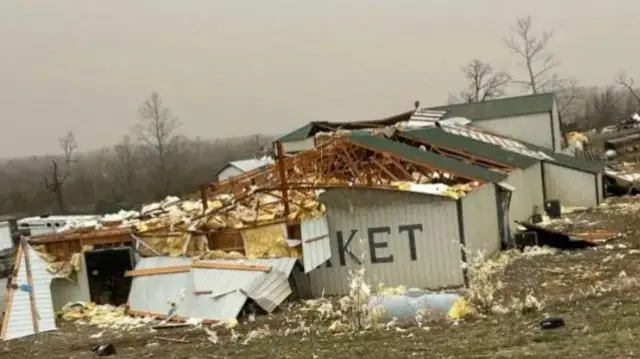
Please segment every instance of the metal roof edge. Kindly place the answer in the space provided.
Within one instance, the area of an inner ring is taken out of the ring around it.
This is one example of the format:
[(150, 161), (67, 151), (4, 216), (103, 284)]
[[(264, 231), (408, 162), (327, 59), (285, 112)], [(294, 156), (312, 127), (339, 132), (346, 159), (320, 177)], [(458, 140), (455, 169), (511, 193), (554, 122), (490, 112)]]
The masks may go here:
[[(361, 136), (348, 137), (348, 141), (356, 145), (368, 148), (375, 151), (385, 151), (390, 149), (375, 148), (377, 143), (386, 147), (392, 146), (396, 156), (409, 160), (418, 160), (426, 164), (452, 174), (481, 181), (494, 182), (498, 182), (508, 177), (506, 174), (495, 171), (482, 167), (466, 163), (462, 161), (433, 153), (424, 151), (397, 141), (369, 135), (359, 135)], [(459, 169), (467, 173), (456, 173)], [(439, 166), (438, 162), (443, 162)], [(452, 168), (453, 167), (458, 167), (458, 169)], [(406, 153), (400, 153), (401, 151)]]

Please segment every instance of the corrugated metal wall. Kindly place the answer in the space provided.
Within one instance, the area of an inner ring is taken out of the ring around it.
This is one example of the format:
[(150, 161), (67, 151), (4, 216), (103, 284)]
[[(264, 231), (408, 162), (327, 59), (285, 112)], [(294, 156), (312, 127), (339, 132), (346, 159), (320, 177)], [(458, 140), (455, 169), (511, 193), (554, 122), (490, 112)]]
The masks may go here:
[(474, 123), (477, 127), (489, 130), (489, 131), (546, 148), (553, 149), (553, 143), (551, 121), (551, 117), (549, 113), (534, 114), (521, 116), (500, 118), (488, 120), (476, 121)]
[(512, 234), (517, 230), (517, 226), (513, 221), (528, 221), (533, 213), (533, 208), (537, 205), (541, 211), (544, 209), (543, 204), (543, 195), (542, 176), (540, 166), (542, 164), (538, 163), (524, 170), (514, 170), (505, 181), (516, 188), (512, 195), (510, 206), (509, 215), (510, 227)]
[(544, 177), (547, 200), (551, 200), (555, 199), (559, 200), (563, 206), (572, 207), (589, 207), (597, 205), (596, 188), (596, 181), (595, 174), (581, 171), (560, 166), (545, 161), (544, 166)]
[(491, 184), (485, 186), (477, 191), (469, 194), (462, 198), (462, 208), (467, 256), (467, 260), (472, 260), (474, 256), (481, 252), (486, 256), (493, 254), (501, 248), (501, 241), (498, 216), (498, 209), (495, 185)]
[[(44, 332), (56, 329), (54, 312), (50, 288), (50, 284), (53, 277), (47, 270), (45, 261), (29, 246), (26, 246), (30, 262), (33, 289), (35, 300), (36, 313), (32, 313), (29, 293), (20, 289), (13, 291), (11, 302), (11, 306), (6, 308), (8, 319), (4, 337), (5, 340), (26, 336), (34, 334), (33, 319), (35, 315), (38, 323), (38, 332)], [(21, 259), (15, 283), (19, 285), (28, 284), (27, 274), (24, 257)]]
[(599, 199), (599, 203), (601, 203), (604, 199), (604, 190), (602, 173), (598, 173), (597, 176), (597, 182)]
[(328, 222), (325, 214), (319, 218), (307, 219), (301, 221), (300, 225), (301, 229), (304, 269), (306, 274), (322, 264), (331, 257), (331, 249), (329, 235)]
[(289, 153), (299, 152), (309, 150), (315, 147), (315, 139), (313, 136), (302, 140), (296, 141), (282, 142), (284, 152)]
[(386, 285), (400, 285), (430, 288), (462, 285), (464, 281), (461, 268), (461, 250), (456, 202), (448, 199), (414, 193), (368, 189), (332, 189), (321, 195), (321, 200), (326, 203), (332, 254), (331, 260), (310, 273), (311, 293), (316, 296), (322, 293), (333, 295), (347, 294), (349, 289), (348, 270), (360, 268), (359, 260), (366, 269), (367, 281), (373, 284), (382, 282)]
[(244, 173), (244, 172), (233, 166), (229, 165), (221, 171), (218, 175), (218, 181), (223, 181), (232, 177), (237, 176)]

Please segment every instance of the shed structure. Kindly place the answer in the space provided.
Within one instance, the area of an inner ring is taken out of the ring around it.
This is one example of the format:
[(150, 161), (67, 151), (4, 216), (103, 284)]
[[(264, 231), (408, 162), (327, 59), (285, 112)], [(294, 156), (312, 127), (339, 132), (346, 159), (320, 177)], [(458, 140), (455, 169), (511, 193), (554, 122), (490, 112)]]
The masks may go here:
[(473, 103), (433, 107), (429, 109), (447, 111), (443, 118), (462, 117), (472, 120), (474, 126), (491, 131), (498, 134), (529, 143), (557, 152), (561, 151), (564, 147), (560, 117), (553, 93), (539, 94), (506, 98)]
[(401, 285), (432, 288), (457, 287), (465, 284), (465, 272), (461, 264), (481, 252), (489, 255), (499, 250), (505, 235), (503, 227), (508, 216), (508, 206), (503, 205), (510, 197), (510, 193), (501, 182), (508, 178), (506, 174), (419, 149), (384, 138), (367, 135), (359, 135), (350, 137), (350, 141), (374, 150), (398, 154), (403, 153), (405, 157), (430, 164), (435, 169), (448, 173), (462, 173), (486, 184), (458, 199), (451, 197), (426, 193), (368, 188), (340, 188), (330, 189), (320, 195), (320, 201), (326, 205), (332, 256), (328, 262), (310, 273), (311, 295), (343, 295), (349, 291), (349, 271), (363, 267), (371, 280), (389, 285)]
[(424, 144), (428, 146), (436, 146), (435, 150), (442, 154), (449, 153), (449, 155), (464, 155), (474, 159), (476, 164), (490, 167), (503, 166), (509, 167), (509, 172), (506, 182), (515, 188), (512, 194), (508, 213), (509, 227), (512, 233), (516, 230), (517, 226), (514, 221), (528, 221), (534, 212), (536, 207), (542, 209), (544, 204), (544, 188), (541, 173), (542, 161), (538, 159), (539, 155), (534, 151), (523, 149), (516, 151), (510, 151), (494, 144), (478, 140), (464, 135), (450, 127), (420, 129), (403, 132), (397, 136), (401, 139), (416, 141), (415, 145)]
[(502, 136), (483, 130), (467, 126), (445, 126), (441, 128), (425, 129), (403, 132), (404, 136), (422, 143), (433, 144), (479, 158), (487, 159), (519, 169), (524, 177), (520, 179), (519, 171), (512, 172), (508, 181), (521, 190), (517, 190), (512, 201), (512, 220), (528, 220), (533, 206), (538, 206), (542, 210), (545, 202), (551, 200), (559, 200), (563, 206), (589, 207), (598, 205), (603, 199), (602, 172), (604, 168), (604, 163), (589, 161), (559, 153), (534, 145)]
[(457, 200), (427, 194), (374, 189), (331, 189), (321, 195), (320, 200), (326, 204), (330, 235), (332, 256), (329, 261), (310, 273), (310, 288), (312, 295), (346, 295), (349, 291), (349, 272), (364, 267), (368, 282), (396, 286), (400, 285), (430, 288), (459, 287), (465, 285), (465, 274), (462, 264), (481, 251), (489, 255), (501, 249), (500, 219), (505, 217), (498, 206), (498, 187), (494, 184), (489, 184)]

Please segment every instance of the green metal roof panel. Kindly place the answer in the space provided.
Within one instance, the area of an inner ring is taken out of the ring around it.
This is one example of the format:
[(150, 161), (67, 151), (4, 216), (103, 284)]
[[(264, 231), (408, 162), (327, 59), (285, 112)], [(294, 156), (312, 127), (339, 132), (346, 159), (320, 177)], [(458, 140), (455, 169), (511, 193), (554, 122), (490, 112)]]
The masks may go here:
[(562, 166), (579, 170), (586, 172), (597, 173), (604, 171), (605, 165), (603, 162), (591, 161), (584, 160), (584, 159), (558, 153), (554, 153), (549, 151), (548, 154), (556, 160), (554, 161), (545, 161), (551, 163), (556, 163)]
[(481, 167), (468, 164), (459, 160), (420, 150), (420, 149), (381, 137), (362, 135), (354, 136), (349, 139), (352, 143), (372, 150), (391, 153), (397, 157), (423, 164), (456, 175), (481, 181), (496, 183), (505, 179), (507, 175)]
[(303, 126), (277, 139), (277, 141), (285, 142), (298, 141), (307, 139), (310, 135), (313, 128), (314, 127), (312, 123)]
[(513, 97), (474, 103), (469, 103), (452, 105), (435, 107), (429, 109), (436, 110), (447, 111), (443, 118), (462, 117), (477, 121), (499, 118), (518, 116), (552, 111), (554, 103), (554, 97), (553, 93), (541, 94)]
[(406, 136), (428, 144), (456, 150), (464, 151), (482, 158), (523, 169), (527, 168), (539, 162), (538, 159), (527, 156), (503, 149), (498, 146), (471, 138), (454, 134), (448, 133), (439, 128), (430, 128), (408, 131), (402, 133)]

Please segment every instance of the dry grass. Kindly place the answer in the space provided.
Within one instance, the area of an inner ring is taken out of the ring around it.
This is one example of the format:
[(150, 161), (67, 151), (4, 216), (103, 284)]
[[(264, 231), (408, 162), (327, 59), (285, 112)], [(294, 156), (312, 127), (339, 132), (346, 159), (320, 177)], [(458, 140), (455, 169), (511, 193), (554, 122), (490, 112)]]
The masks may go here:
[[(143, 358), (148, 357), (181, 358), (217, 357), (286, 358), (376, 357), (383, 358), (417, 357), (450, 358), (518, 358), (522, 357), (553, 358), (612, 358), (637, 357), (640, 350), (636, 329), (640, 324), (640, 300), (636, 294), (640, 283), (640, 224), (637, 219), (640, 208), (638, 199), (623, 199), (596, 209), (572, 214), (571, 226), (586, 224), (592, 228), (611, 229), (623, 232), (624, 236), (613, 243), (594, 249), (565, 252), (544, 248), (533, 248), (524, 252), (508, 251), (487, 260), (478, 255), (467, 268), (471, 286), (461, 294), (472, 304), (475, 314), (458, 321), (449, 320), (442, 312), (423, 311), (406, 320), (381, 321), (382, 313), (367, 306), (365, 300), (372, 292), (393, 293), (399, 291), (369, 282), (364, 269), (350, 273), (350, 294), (342, 298), (324, 298), (289, 304), (276, 313), (265, 316), (252, 316), (211, 328), (199, 327), (155, 333), (147, 329), (130, 332), (106, 332), (99, 338), (90, 338), (102, 329), (65, 324), (61, 330), (31, 338), (0, 344), (0, 357), (7, 358), (87, 358), (95, 356), (87, 349), (93, 344), (109, 342), (114, 344), (123, 358)], [(562, 316), (568, 324), (565, 328), (554, 331), (539, 330), (539, 322), (546, 314)], [(190, 344), (171, 344), (155, 339), (157, 335), (188, 340)]]

